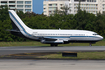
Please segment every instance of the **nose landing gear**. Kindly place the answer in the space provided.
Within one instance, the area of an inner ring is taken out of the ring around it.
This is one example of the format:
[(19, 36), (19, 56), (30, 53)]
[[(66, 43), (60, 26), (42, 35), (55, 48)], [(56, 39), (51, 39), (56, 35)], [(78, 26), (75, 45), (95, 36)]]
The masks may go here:
[(92, 43), (90, 43), (90, 46), (92, 46)]

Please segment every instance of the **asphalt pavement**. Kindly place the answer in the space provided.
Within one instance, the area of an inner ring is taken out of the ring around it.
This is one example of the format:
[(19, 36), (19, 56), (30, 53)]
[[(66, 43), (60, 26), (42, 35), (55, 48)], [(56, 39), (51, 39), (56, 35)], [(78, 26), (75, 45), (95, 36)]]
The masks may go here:
[(65, 46), (61, 47), (63, 46), (59, 47), (55, 47), (43, 46), (14, 46), (12, 47), (0, 47), (0, 56), (3, 55), (15, 54), (26, 53), (34, 53), (47, 52), (63, 52), (67, 51), (72, 52), (89, 52), (100, 51), (98, 52), (102, 51), (105, 51), (105, 46)]
[(4, 60), (0, 60), (0, 70), (105, 70), (105, 60), (17, 60), (13, 59), (9, 60), (10, 59), (6, 60), (8, 59)]

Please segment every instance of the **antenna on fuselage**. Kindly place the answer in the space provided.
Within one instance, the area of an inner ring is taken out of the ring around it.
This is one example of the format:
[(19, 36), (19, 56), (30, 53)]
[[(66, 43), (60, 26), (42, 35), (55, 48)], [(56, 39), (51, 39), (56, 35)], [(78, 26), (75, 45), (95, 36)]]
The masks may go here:
[(61, 30), (60, 27), (59, 30)]

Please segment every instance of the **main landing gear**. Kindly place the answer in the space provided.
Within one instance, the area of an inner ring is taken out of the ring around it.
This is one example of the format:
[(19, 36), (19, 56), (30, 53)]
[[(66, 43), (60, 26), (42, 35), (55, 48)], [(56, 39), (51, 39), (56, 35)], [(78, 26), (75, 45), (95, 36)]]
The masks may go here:
[(50, 46), (58, 46), (58, 44), (50, 44)]

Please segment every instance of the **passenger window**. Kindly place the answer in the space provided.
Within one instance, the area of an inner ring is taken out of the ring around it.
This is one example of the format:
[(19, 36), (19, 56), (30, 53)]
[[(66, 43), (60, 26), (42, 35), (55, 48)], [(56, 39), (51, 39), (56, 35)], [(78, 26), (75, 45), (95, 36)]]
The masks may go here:
[(97, 34), (92, 34), (95, 35), (99, 35)]

